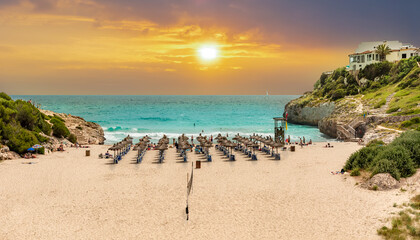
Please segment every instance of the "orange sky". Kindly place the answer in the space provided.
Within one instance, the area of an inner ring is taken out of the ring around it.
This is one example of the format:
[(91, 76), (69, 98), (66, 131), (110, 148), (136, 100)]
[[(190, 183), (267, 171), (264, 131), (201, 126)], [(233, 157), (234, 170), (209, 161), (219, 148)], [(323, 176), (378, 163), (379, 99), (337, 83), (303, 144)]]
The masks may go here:
[[(12, 94), (228, 94), (265, 94), (266, 90), (273, 94), (299, 94), (311, 89), (321, 72), (347, 65), (347, 55), (356, 48), (359, 40), (350, 41), (349, 45), (330, 43), (317, 36), (315, 32), (296, 31), (281, 19), (275, 19), (278, 23), (265, 24), (267, 20), (260, 18), (261, 24), (247, 24), (246, 18), (249, 14), (246, 9), (240, 9), (241, 5), (230, 4), (227, 11), (224, 6), (214, 6), (212, 11), (206, 9), (208, 1), (180, 1), (180, 5), (165, 5), (163, 0), (156, 6), (149, 3), (140, 4), (127, 0), (125, 5), (116, 5), (110, 1), (70, 0), (34, 0), (30, 1), (0, 1), (0, 90)], [(204, 61), (199, 57), (198, 49), (209, 44), (217, 47), (219, 54), (214, 61)], [(200, 15), (193, 9), (183, 9), (189, 2), (204, 14)], [(229, 11), (233, 11), (237, 16), (232, 17)], [(243, 14), (236, 14), (241, 10)]]

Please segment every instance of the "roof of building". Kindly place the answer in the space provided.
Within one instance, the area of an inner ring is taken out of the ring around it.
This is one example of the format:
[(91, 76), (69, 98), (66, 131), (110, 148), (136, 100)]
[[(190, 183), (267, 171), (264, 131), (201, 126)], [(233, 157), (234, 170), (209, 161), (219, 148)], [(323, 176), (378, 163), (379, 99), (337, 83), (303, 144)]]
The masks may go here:
[[(408, 51), (413, 50), (415, 50), (413, 51), (420, 50), (420, 48), (412, 47), (409, 48), (393, 49), (391, 49), (391, 52)], [(353, 53), (348, 55), (348, 56), (359, 55), (364, 54), (375, 53), (375, 50), (370, 50), (372, 51), (366, 51), (359, 53)]]

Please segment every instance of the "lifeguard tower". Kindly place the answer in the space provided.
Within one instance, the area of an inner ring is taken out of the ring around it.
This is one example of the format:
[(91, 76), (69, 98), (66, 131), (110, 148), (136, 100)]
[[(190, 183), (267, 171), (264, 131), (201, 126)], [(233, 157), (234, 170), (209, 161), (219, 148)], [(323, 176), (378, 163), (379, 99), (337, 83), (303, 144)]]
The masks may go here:
[(275, 117), (274, 120), (274, 131), (275, 141), (284, 145), (285, 143), (285, 132), (286, 118), (279, 117)]

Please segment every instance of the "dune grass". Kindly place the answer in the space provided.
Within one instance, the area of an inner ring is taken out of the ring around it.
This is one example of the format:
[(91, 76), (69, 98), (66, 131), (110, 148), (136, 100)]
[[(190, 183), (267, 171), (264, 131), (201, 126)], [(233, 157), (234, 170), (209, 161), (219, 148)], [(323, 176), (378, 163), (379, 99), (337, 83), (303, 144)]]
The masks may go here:
[[(402, 211), (400, 211), (396, 217), (392, 218), (391, 223), (391, 227), (384, 226), (377, 230), (378, 234), (384, 238), (388, 240), (395, 240), (412, 239), (416, 240), (420, 239), (420, 194), (411, 199), (410, 204)], [(407, 206), (406, 204), (402, 206)]]

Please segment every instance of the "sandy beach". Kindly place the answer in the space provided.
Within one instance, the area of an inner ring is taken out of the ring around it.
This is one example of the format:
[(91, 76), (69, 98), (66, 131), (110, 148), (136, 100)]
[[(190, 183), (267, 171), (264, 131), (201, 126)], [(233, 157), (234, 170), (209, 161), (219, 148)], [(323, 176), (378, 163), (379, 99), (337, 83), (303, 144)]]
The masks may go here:
[(30, 160), (23, 159), (0, 162), (0, 239), (379, 239), (376, 232), (397, 209), (393, 208), (394, 203), (400, 204), (409, 200), (410, 193), (397, 190), (378, 192), (370, 191), (355, 185), (355, 179), (347, 175), (332, 175), (330, 171), (339, 171), (350, 154), (361, 147), (355, 143), (334, 143), (334, 148), (323, 148), (324, 142), (302, 148), (298, 147), (296, 152), (281, 152), (282, 159), (278, 161), (259, 153), (259, 161), (251, 161), (237, 151), (237, 161), (231, 163), (212, 147), (213, 162), (202, 162), (201, 169), (194, 169), (193, 193), (190, 197), (190, 221), (185, 219), (187, 173), (191, 172), (191, 161), (202, 160), (201, 155), (189, 153), (189, 162), (185, 163), (178, 159), (174, 148), (168, 149), (163, 165), (155, 162), (159, 151), (148, 151), (142, 163), (135, 164), (136, 152), (132, 151), (116, 166), (111, 159), (99, 159), (97, 154), (106, 152), (107, 146), (90, 146), (91, 156), (85, 157), (85, 149), (66, 148), (66, 152), (58, 152), (31, 160), (35, 164), (23, 164)]

